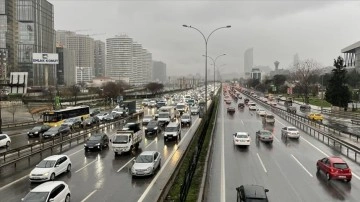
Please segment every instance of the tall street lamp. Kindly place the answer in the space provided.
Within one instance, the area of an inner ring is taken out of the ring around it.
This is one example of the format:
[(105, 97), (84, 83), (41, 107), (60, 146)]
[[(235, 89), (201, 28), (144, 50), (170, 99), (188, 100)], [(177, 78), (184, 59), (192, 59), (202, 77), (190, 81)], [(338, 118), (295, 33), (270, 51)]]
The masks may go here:
[[(214, 88), (214, 94), (215, 92), (215, 72), (216, 62), (219, 57), (227, 55), (225, 54), (220, 54), (222, 55), (218, 55), (215, 59), (211, 58), (213, 57), (207, 56), (209, 58), (213, 61), (214, 69), (214, 85), (213, 90)], [(206, 57), (205, 55), (202, 56)]]
[(190, 25), (183, 25), (183, 27), (190, 28), (195, 30), (199, 32), (202, 36), (205, 42), (205, 101), (206, 105), (205, 110), (205, 115), (207, 112), (207, 47), (210, 36), (216, 31), (220, 29), (229, 28), (231, 28), (231, 26), (229, 25), (221, 27), (214, 29), (206, 38), (205, 36), (199, 29)]

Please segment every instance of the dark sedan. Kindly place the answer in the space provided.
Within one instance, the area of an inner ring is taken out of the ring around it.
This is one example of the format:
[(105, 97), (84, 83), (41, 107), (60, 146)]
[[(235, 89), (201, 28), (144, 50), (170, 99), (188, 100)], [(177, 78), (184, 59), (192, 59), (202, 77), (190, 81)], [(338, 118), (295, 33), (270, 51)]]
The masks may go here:
[(96, 125), (99, 125), (100, 123), (100, 121), (98, 117), (96, 116), (92, 116), (94, 117), (90, 117), (84, 120), (82, 124), (83, 124), (83, 128), (84, 126), (89, 127)]
[(38, 137), (44, 133), (44, 132), (48, 131), (51, 127), (47, 125), (42, 125), (40, 126), (36, 126), (33, 128), (27, 133), (28, 137)]
[(145, 128), (145, 135), (152, 134), (156, 134), (156, 135), (160, 132), (160, 128), (158, 123), (159, 122), (155, 120), (151, 120)]
[(99, 133), (91, 136), (90, 137), (85, 143), (84, 146), (85, 151), (90, 151), (88, 150), (93, 149), (102, 150), (104, 148), (109, 146), (109, 137), (104, 133)]
[(64, 124), (60, 125), (62, 126), (53, 127), (51, 128), (47, 131), (43, 133), (43, 138), (52, 138), (56, 136), (60, 136), (62, 133), (62, 135), (66, 135), (71, 133), (71, 130), (69, 126)]
[(273, 141), (273, 136), (271, 132), (267, 130), (260, 130), (256, 132), (256, 136), (257, 140), (258, 140), (268, 143), (272, 143)]

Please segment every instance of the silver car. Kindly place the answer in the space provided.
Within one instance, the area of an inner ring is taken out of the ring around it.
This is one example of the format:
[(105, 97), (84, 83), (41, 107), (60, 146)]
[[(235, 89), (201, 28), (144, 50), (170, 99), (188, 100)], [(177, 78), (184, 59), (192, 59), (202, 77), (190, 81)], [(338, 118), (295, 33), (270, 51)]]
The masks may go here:
[(155, 151), (143, 151), (134, 161), (134, 163), (131, 169), (131, 172), (132, 176), (146, 176), (155, 174), (156, 169), (160, 168), (161, 162), (161, 156), (159, 152)]
[(300, 134), (298, 130), (297, 129), (297, 128), (289, 126), (287, 127), (285, 127), (281, 129), (281, 133), (282, 137), (291, 138), (299, 139), (300, 138)]

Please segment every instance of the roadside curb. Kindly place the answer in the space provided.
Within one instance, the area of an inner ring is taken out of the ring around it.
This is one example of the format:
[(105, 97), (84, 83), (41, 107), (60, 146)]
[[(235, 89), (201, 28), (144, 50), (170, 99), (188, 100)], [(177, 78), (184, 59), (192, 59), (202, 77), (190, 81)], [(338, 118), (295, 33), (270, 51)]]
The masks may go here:
[[(205, 161), (205, 165), (203, 170), (203, 174), (201, 183), (198, 197), (197, 202), (201, 202), (204, 201), (205, 197), (205, 191), (207, 188), (207, 183), (205, 183), (209, 180), (208, 178), (208, 174), (210, 169), (209, 165), (210, 161), (209, 162), (210, 156), (211, 153), (212, 155), (213, 151), (213, 144), (214, 132), (216, 127), (217, 117), (219, 105), (217, 107), (216, 109), (214, 123), (216, 124), (214, 124), (210, 135), (211, 135), (209, 143), (209, 149), (208, 149)], [(218, 104), (222, 101), (219, 98), (218, 102)], [(220, 97), (218, 97), (221, 98), (221, 94)]]

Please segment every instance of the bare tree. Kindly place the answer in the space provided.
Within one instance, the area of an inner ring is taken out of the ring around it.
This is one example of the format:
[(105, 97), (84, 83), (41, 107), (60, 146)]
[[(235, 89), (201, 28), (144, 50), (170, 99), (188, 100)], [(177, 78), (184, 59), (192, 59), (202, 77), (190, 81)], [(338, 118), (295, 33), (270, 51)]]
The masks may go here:
[(313, 78), (313, 77), (321, 72), (320, 67), (321, 69), (321, 65), (316, 61), (312, 59), (307, 59), (305, 60), (297, 62), (299, 63), (294, 64), (293, 70), (294, 70), (291, 76), (292, 79), (296, 84), (300, 90), (300, 94), (304, 96), (304, 100), (307, 105), (309, 102), (309, 96), (307, 96), (311, 93), (310, 86), (314, 83)]
[(27, 110), (31, 116), (33, 120), (34, 121), (35, 121), (34, 116), (33, 109), (29, 106), (31, 105), (27, 104), (25, 105)]
[(10, 102), (10, 106), (8, 108), (7, 106), (7, 111), (12, 114), (13, 122), (15, 121), (14, 116), (15, 118), (15, 114), (18, 109), (19, 105), (16, 104), (12, 102)]
[(77, 103), (78, 96), (80, 93), (80, 86), (75, 84), (69, 87), (69, 91), (71, 95), (74, 99), (74, 103), (75, 101), (74, 105), (78, 104)]

